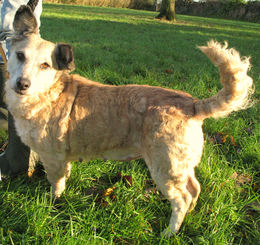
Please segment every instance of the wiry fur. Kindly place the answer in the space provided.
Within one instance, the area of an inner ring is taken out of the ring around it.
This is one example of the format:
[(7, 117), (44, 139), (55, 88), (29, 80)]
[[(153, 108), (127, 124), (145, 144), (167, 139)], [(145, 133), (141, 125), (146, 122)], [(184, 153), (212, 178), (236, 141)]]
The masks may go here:
[(239, 53), (234, 49), (227, 49), (227, 43), (223, 46), (220, 44), (211, 40), (206, 47), (199, 47), (203, 53), (205, 53), (213, 63), (215, 65), (219, 68), (220, 74), (220, 81), (224, 88), (220, 91), (214, 96), (208, 99), (200, 100), (195, 104), (196, 114), (203, 118), (209, 117), (213, 117), (217, 118), (226, 116), (232, 112), (237, 110), (244, 109), (252, 105), (252, 101), (250, 100), (250, 96), (254, 91), (252, 78), (247, 75), (247, 72), (250, 66), (249, 58), (245, 57), (241, 60)]
[[(184, 92), (149, 86), (130, 85), (126, 86), (113, 86), (97, 83), (77, 75), (69, 75), (68, 68), (74, 66), (70, 48), (62, 45), (62, 49), (57, 49), (57, 45), (41, 39), (39, 35), (34, 32), (13, 42), (11, 57), (8, 64), (10, 78), (6, 84), (7, 104), (15, 119), (17, 131), (24, 143), (28, 145), (39, 154), (56, 197), (60, 196), (65, 188), (65, 179), (69, 177), (70, 169), (69, 162), (81, 158), (88, 160), (97, 158), (127, 161), (138, 158), (144, 159), (158, 188), (171, 201), (172, 211), (169, 227), (165, 232), (166, 236), (178, 231), (187, 212), (191, 210), (195, 205), (200, 192), (200, 186), (195, 177), (194, 168), (200, 161), (203, 148), (203, 136), (201, 127), (204, 119), (208, 117), (219, 117), (244, 107), (247, 103), (252, 87), (252, 80), (247, 74), (249, 63), (248, 59), (241, 60), (237, 51), (227, 49), (227, 45), (223, 46), (213, 40), (201, 49), (220, 70), (221, 82), (224, 87), (219, 93), (211, 98), (201, 100), (197, 100)], [(22, 91), (17, 88), (17, 81), (21, 78), (31, 82), (31, 86)], [(17, 52), (23, 52), (25, 60), (18, 60)], [(57, 54), (57, 50), (65, 49), (68, 54), (61, 53)], [(49, 66), (46, 70), (43, 65), (47, 62)], [(22, 23), (16, 23), (18, 27)]]

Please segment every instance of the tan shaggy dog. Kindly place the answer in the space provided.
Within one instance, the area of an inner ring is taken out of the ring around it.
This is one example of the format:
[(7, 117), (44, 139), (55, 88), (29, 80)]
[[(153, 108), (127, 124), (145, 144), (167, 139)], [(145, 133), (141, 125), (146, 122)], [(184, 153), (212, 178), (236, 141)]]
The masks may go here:
[(29, 6), (21, 6), (16, 14), (14, 22), (14, 33), (12, 37), (11, 56), (8, 62), (10, 77), (6, 84), (6, 98), (8, 107), (14, 118), (17, 131), (23, 142), (33, 150), (38, 153), (47, 173), (47, 177), (52, 186), (54, 196), (60, 197), (65, 188), (65, 180), (70, 174), (70, 162), (81, 158), (87, 161), (96, 158), (126, 161), (139, 158), (144, 159), (158, 188), (170, 200), (172, 211), (169, 226), (163, 234), (168, 235), (178, 231), (187, 212), (191, 210), (195, 205), (200, 192), (200, 185), (195, 177), (194, 169), (200, 161), (203, 148), (203, 139), (202, 126), (204, 118), (225, 116), (234, 111), (248, 106), (249, 96), (253, 91), (252, 86), (254, 81), (246, 74), (250, 64), (247, 58), (241, 59), (239, 53), (233, 49), (227, 49), (227, 45), (221, 46), (218, 42), (210, 41), (206, 47), (199, 47), (219, 69), (221, 82), (224, 87), (215, 96), (201, 100), (195, 99), (187, 93), (158, 87), (133, 85), (125, 86), (113, 86), (97, 83), (77, 75), (70, 75), (69, 72), (74, 68), (72, 48), (66, 44), (54, 44), (41, 38), (37, 31), (37, 24)]

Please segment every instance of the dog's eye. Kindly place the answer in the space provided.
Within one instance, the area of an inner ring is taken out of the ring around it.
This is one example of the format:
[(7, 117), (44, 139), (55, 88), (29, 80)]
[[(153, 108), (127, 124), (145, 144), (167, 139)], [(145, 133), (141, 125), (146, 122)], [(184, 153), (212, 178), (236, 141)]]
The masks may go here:
[(25, 56), (23, 52), (16, 52), (17, 59), (22, 62), (25, 60)]
[(49, 68), (51, 66), (46, 62), (45, 62), (41, 64), (40, 67), (42, 70), (45, 70)]

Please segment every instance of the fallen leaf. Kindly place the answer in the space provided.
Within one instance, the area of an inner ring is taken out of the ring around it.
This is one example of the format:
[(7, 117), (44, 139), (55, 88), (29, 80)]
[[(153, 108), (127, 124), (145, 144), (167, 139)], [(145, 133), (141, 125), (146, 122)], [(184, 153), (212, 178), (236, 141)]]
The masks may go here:
[(124, 183), (129, 184), (127, 185), (132, 186), (133, 185), (132, 176), (130, 176), (126, 175), (122, 177)]
[(166, 68), (165, 73), (169, 74), (173, 74), (173, 71), (171, 69), (167, 69)]
[(223, 144), (225, 141), (224, 133), (220, 132), (215, 132), (214, 135), (215, 140), (217, 144)]
[(232, 178), (236, 181), (236, 185), (239, 187), (245, 184), (246, 184), (250, 183), (252, 179), (249, 175), (245, 174), (241, 174), (240, 176), (237, 172), (234, 172), (232, 176)]
[(116, 199), (116, 195), (112, 195), (111, 199), (114, 200)]
[(96, 191), (94, 187), (93, 195), (95, 193), (97, 195), (97, 199), (96, 197), (95, 202), (101, 205), (101, 206), (106, 207), (109, 205), (109, 200), (114, 200), (116, 199), (116, 195), (114, 194), (114, 190), (117, 188), (113, 186), (114, 187), (107, 188), (106, 190), (97, 192)]
[(234, 136), (230, 136), (231, 144), (234, 146), (236, 146), (236, 143), (233, 137)]
[(128, 185), (128, 186), (132, 186), (133, 184), (132, 176), (128, 175), (122, 175), (122, 173), (120, 172), (117, 177), (114, 178), (114, 181), (117, 182), (121, 180), (124, 181), (122, 182)]
[(104, 191), (102, 195), (103, 197), (110, 196), (112, 194), (116, 187), (111, 187), (113, 188), (108, 188)]
[(227, 142), (228, 144), (228, 141), (231, 145), (236, 147), (237, 145), (235, 141), (233, 136), (231, 135), (226, 134), (222, 132), (215, 132), (213, 136), (214, 137), (209, 137), (209, 141), (212, 143), (221, 144), (223, 144)]

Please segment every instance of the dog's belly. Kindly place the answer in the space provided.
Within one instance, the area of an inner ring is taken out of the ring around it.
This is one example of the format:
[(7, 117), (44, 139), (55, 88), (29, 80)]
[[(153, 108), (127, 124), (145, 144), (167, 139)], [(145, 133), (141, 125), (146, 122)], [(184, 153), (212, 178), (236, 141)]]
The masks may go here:
[(86, 155), (82, 154), (76, 155), (71, 155), (67, 156), (67, 161), (77, 161), (75, 160), (84, 161), (82, 160), (86, 161), (98, 159), (102, 159), (105, 161), (109, 160), (122, 161), (129, 161), (142, 158), (142, 154), (135, 148), (125, 148), (123, 149), (118, 149), (108, 150), (102, 153), (93, 155)]
[(98, 159), (108, 160), (127, 161), (142, 158), (142, 154), (140, 148), (137, 144), (133, 144), (132, 146), (128, 146), (120, 147), (122, 146), (114, 147), (112, 148), (108, 147), (105, 149), (94, 150), (92, 146), (94, 145), (90, 145), (84, 150), (81, 148), (78, 149), (78, 151), (74, 149), (74, 150), (69, 152), (66, 157), (66, 161), (84, 160), (86, 161)]
[(113, 160), (124, 161), (128, 161), (136, 159), (143, 157), (142, 156), (140, 152), (137, 148), (131, 147), (132, 148), (114, 149), (105, 151), (102, 155), (102, 158), (105, 160)]

